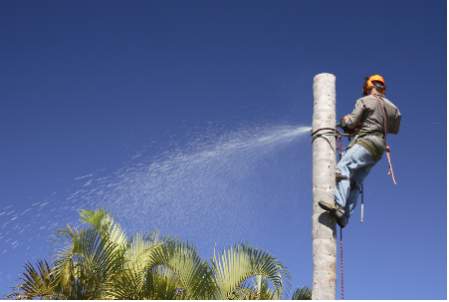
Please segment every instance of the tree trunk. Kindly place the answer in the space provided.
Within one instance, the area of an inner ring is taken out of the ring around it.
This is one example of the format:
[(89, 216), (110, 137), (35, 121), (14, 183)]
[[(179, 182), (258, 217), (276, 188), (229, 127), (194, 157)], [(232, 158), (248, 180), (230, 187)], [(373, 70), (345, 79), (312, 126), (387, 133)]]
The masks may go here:
[[(336, 296), (336, 258), (337, 254), (336, 233), (336, 222), (335, 217), (322, 209), (318, 205), (318, 201), (332, 202), (334, 188), (336, 183), (335, 178), (336, 156), (336, 140), (334, 136), (317, 137), (313, 142), (313, 174), (312, 178), (313, 190), (312, 242), (313, 254), (313, 276), (312, 299), (325, 300), (335, 300)], [(335, 106), (336, 102), (335, 83), (335, 75), (323, 73), (315, 76), (313, 85), (314, 105), (314, 109), (312, 129), (313, 132), (320, 128), (335, 128), (336, 124), (336, 113)], [(322, 129), (319, 133), (330, 132)]]

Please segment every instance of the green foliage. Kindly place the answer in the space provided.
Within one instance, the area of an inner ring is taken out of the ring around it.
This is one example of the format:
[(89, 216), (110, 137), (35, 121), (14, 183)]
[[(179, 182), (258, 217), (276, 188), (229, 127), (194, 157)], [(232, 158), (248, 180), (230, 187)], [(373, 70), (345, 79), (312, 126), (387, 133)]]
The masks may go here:
[(1, 297), (5, 299), (116, 299), (125, 300), (162, 299), (166, 300), (179, 299), (280, 299), (284, 291), (288, 294), (290, 274), (287, 268), (276, 258), (267, 252), (244, 243), (237, 244), (227, 249), (207, 260), (203, 260), (192, 243), (184, 242), (172, 237), (161, 237), (157, 231), (146, 234), (140, 232), (130, 238), (107, 210), (101, 209), (96, 211), (88, 210), (81, 210), (81, 223), (91, 225), (84, 229), (77, 229), (67, 225), (65, 229), (58, 230), (52, 237), (56, 253), (51, 265), (45, 261), (39, 261), (36, 269), (30, 263), (25, 264), (24, 276), (11, 294)]
[[(274, 287), (276, 296), (281, 296), (284, 286), (282, 278), (285, 280), (290, 279), (290, 275), (286, 267), (284, 267), (280, 261), (265, 251), (257, 248), (254, 248), (247, 244), (238, 244), (227, 250), (223, 250), (219, 259), (214, 254), (213, 265), (215, 276), (214, 282), (217, 286), (217, 294), (215, 298), (220, 299), (249, 298), (248, 292), (253, 293), (253, 291), (248, 291), (249, 286), (247, 282), (250, 278), (259, 276), (264, 277), (269, 280)], [(290, 286), (286, 280), (286, 288), (288, 290)]]
[(292, 296), (291, 300), (311, 300), (312, 298), (312, 291), (308, 286), (304, 286), (301, 288), (297, 288), (294, 292)]

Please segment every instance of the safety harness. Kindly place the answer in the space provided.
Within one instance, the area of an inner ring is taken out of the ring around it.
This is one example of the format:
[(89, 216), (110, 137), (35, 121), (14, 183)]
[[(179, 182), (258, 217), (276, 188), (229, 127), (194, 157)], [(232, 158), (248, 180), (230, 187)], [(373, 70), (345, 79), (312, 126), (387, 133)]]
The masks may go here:
[[(367, 135), (373, 135), (383, 139), (385, 143), (385, 149), (387, 156), (389, 166), (389, 170), (388, 175), (391, 175), (394, 184), (397, 185), (394, 175), (393, 168), (391, 162), (391, 158), (390, 154), (391, 148), (387, 144), (387, 132), (388, 134), (387, 125), (387, 116), (384, 104), (381, 98), (376, 93), (375, 96), (379, 102), (382, 108), (383, 112), (383, 116), (384, 132), (379, 131), (365, 132), (357, 132), (353, 130), (355, 129), (350, 129), (344, 128), (342, 121), (340, 125), (345, 131), (345, 136), (354, 137), (353, 141), (348, 145), (348, 149), (357, 143), (363, 146), (373, 153), (378, 161), (382, 156), (382, 154), (378, 154), (377, 150), (373, 149), (370, 145), (365, 142), (371, 139), (364, 137)], [(360, 122), (359, 124), (356, 128), (360, 127)], [(363, 200), (363, 194), (362, 197)]]

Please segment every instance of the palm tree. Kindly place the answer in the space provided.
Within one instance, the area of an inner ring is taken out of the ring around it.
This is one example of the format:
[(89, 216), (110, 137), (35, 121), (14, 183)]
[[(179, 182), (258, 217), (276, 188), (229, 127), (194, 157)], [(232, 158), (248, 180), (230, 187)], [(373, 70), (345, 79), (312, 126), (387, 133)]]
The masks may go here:
[[(129, 238), (124, 231), (108, 211), (101, 209), (96, 211), (84, 210), (80, 213), (83, 223), (91, 225), (86, 229), (79, 229), (69, 226), (56, 232), (52, 239), (56, 247), (56, 254), (51, 266), (45, 261), (39, 261), (37, 270), (30, 264), (25, 265), (26, 270), (20, 284), (13, 288), (15, 292), (2, 298), (30, 299), (34, 298), (47, 299), (264, 299), (280, 298), (285, 290), (288, 294), (290, 274), (280, 261), (264, 250), (252, 247), (245, 243), (240, 243), (221, 252), (206, 261), (202, 260), (194, 245), (169, 236), (160, 237), (158, 232), (152, 232), (148, 234), (138, 233)], [(273, 285), (273, 290), (268, 290), (268, 281)]]
[(313, 191), (312, 237), (313, 271), (313, 299), (324, 300), (335, 300), (336, 296), (336, 256), (337, 252), (336, 235), (336, 222), (335, 217), (318, 206), (318, 201), (325, 201), (331, 203), (333, 200), (333, 191), (335, 186), (336, 148), (336, 138), (327, 129), (333, 129), (335, 126), (336, 107), (335, 76), (331, 74), (323, 73), (314, 77), (313, 85), (314, 105), (314, 109), (312, 127), (315, 134), (312, 141), (313, 155), (312, 183)]

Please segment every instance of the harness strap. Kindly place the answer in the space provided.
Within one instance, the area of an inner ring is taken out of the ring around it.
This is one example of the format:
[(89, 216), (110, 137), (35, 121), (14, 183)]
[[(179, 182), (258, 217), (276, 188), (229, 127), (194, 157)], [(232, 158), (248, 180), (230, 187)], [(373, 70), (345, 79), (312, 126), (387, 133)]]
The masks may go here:
[(339, 173), (337, 173), (336, 176), (336, 182), (337, 182), (344, 179), (350, 180), (350, 179), (349, 177)]
[(391, 150), (389, 146), (387, 144), (387, 117), (385, 108), (383, 102), (380, 98), (379, 96), (375, 95), (375, 96), (379, 101), (382, 107), (384, 114), (383, 118), (384, 122), (384, 126), (385, 136), (384, 135), (385, 144), (386, 148), (385, 149), (386, 152), (389, 165), (389, 170), (388, 174), (393, 176), (392, 177), (393, 181), (396, 186), (397, 184), (395, 180), (393, 169), (391, 162), (390, 151)]

